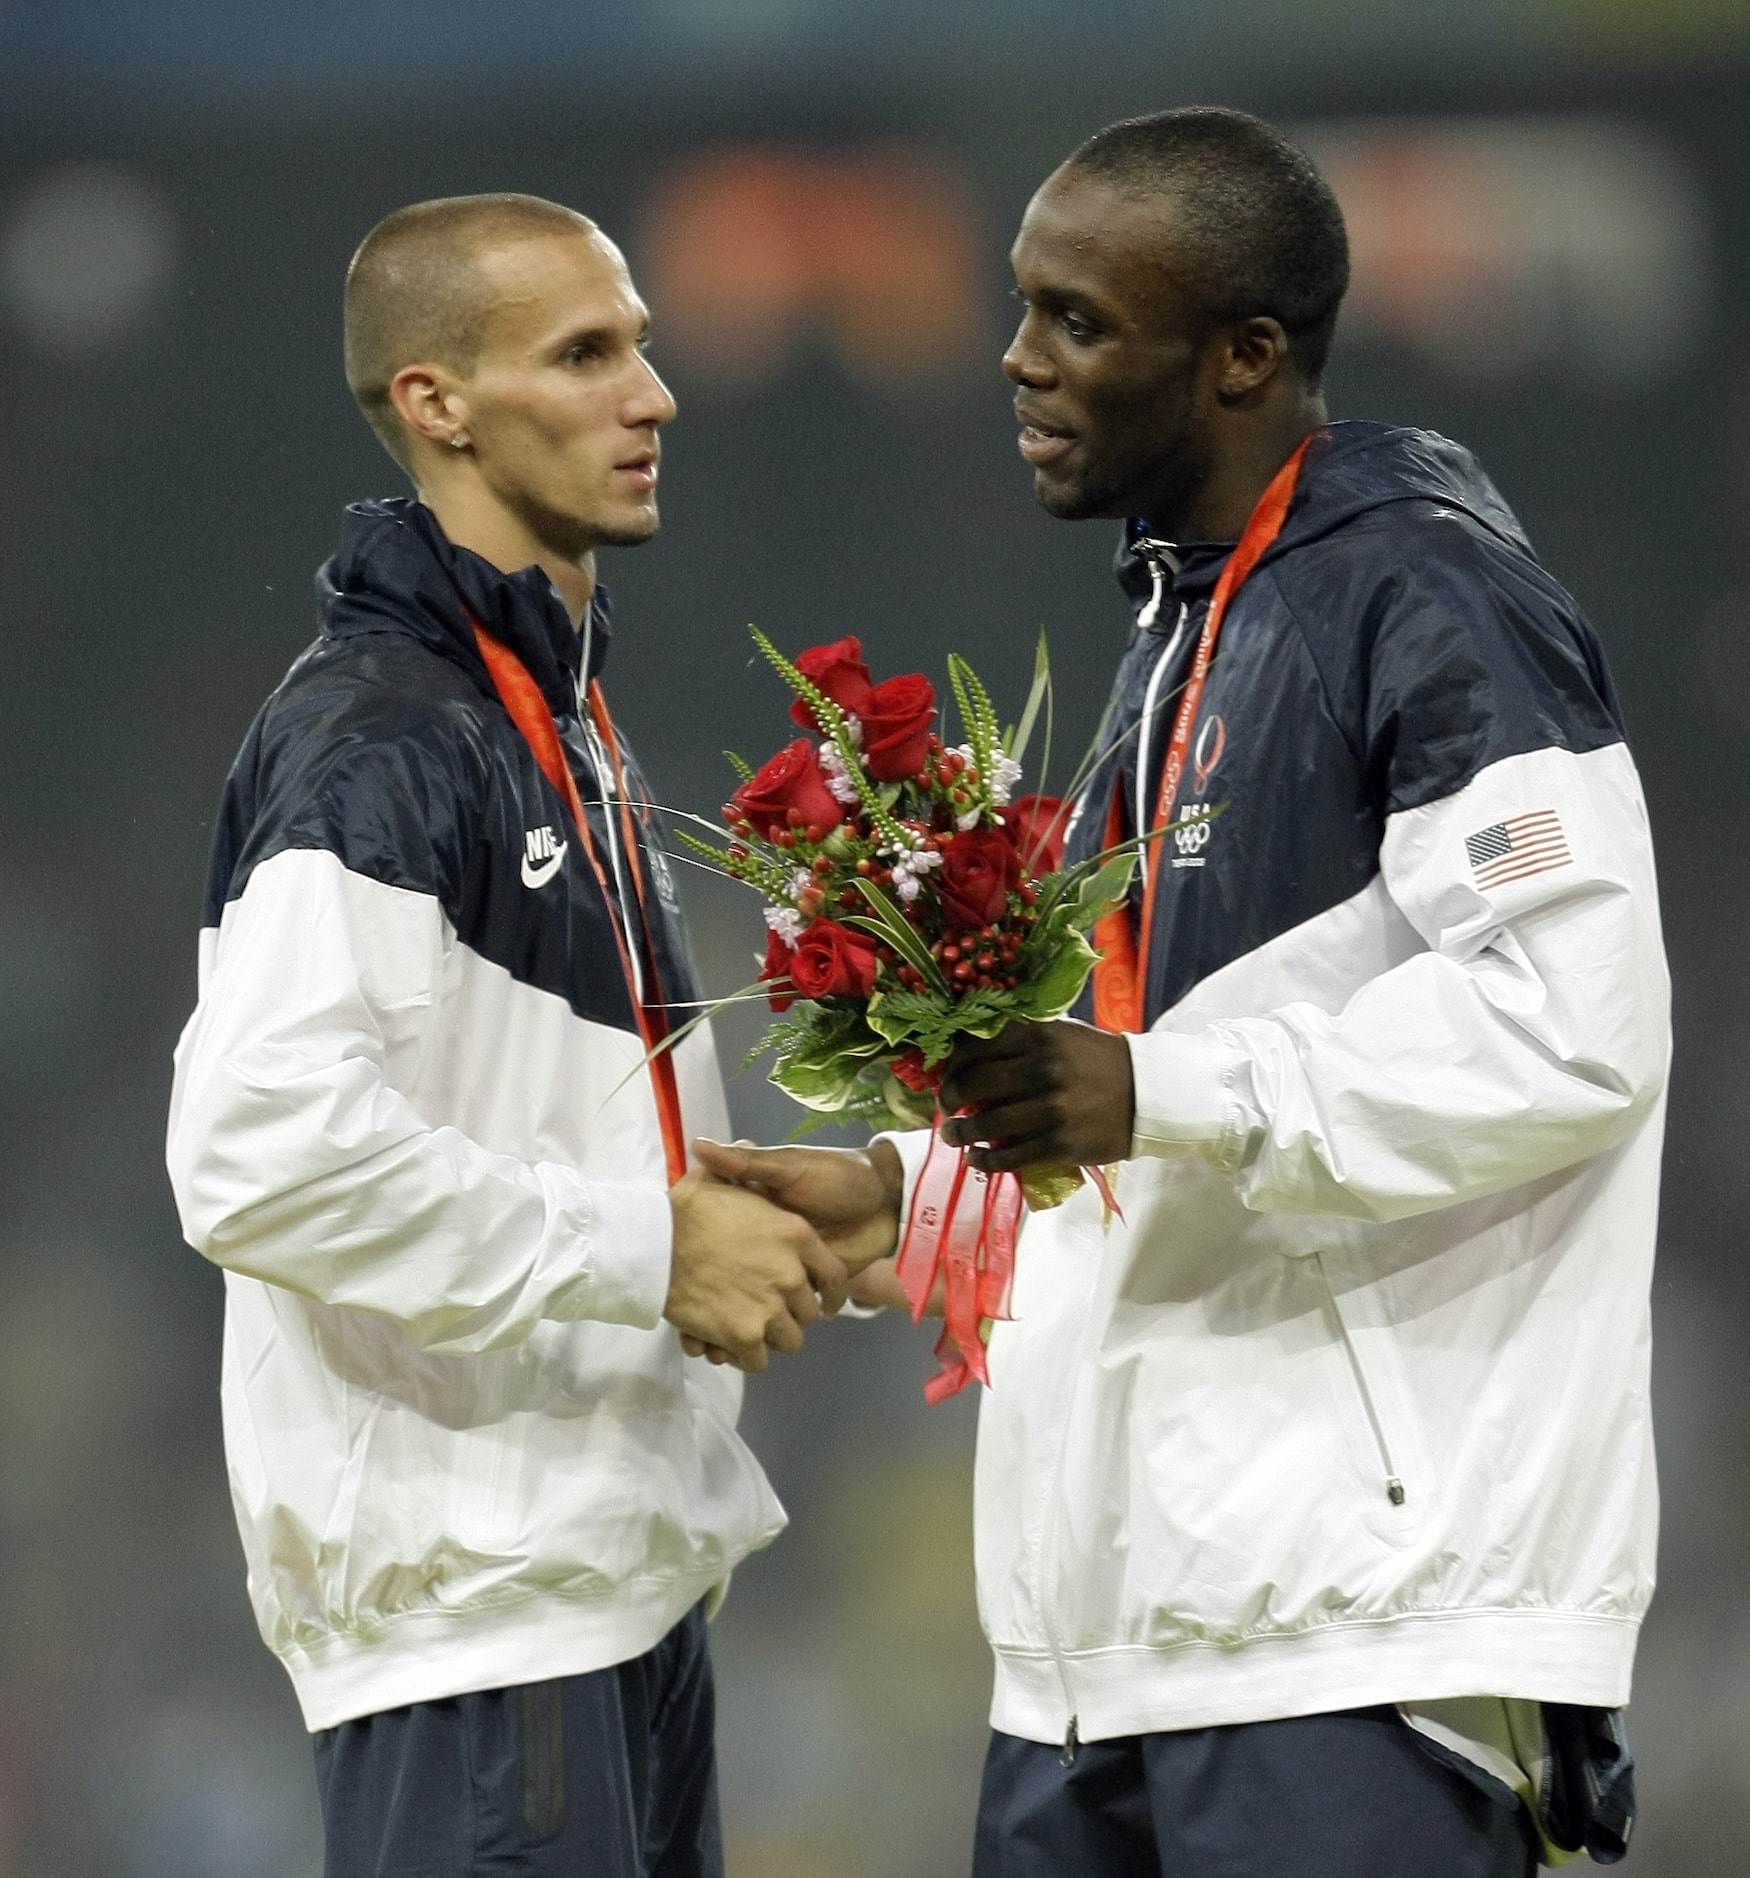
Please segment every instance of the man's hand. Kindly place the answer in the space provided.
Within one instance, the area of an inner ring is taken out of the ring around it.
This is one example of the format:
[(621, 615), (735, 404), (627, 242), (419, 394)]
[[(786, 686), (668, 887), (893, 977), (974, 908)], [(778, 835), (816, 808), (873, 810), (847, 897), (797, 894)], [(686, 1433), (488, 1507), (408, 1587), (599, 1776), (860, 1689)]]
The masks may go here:
[(788, 1353), (801, 1347), (805, 1326), (843, 1303), (848, 1280), (844, 1265), (802, 1216), (775, 1205), (754, 1191), (716, 1179), (697, 1167), (669, 1190), (674, 1229), (671, 1280), (663, 1315), (678, 1329), (690, 1354), (704, 1353), (751, 1371), (765, 1368), (768, 1348)]
[[(743, 1142), (732, 1146), (701, 1140), (693, 1145), (702, 1166), (720, 1178), (750, 1188), (805, 1219), (850, 1275), (893, 1252), (899, 1234), (903, 1171), (897, 1154), (886, 1141), (857, 1150), (810, 1147), (759, 1148)], [(836, 1311), (843, 1294), (830, 1305)]]
[(945, 1142), (973, 1149), (968, 1158), (974, 1166), (989, 1172), (1013, 1171), (1047, 1161), (1094, 1167), (1129, 1157), (1134, 1119), (1134, 1090), (1129, 1049), (1123, 1038), (1078, 1022), (1062, 1019), (1044, 1023), (1013, 1021), (993, 1040), (962, 1037), (952, 1052), (939, 1096), (944, 1112), (971, 1108), (977, 1112), (948, 1122), (941, 1131)]
[[(869, 1308), (894, 1308), (910, 1314), (912, 1305), (898, 1276), (896, 1257), (887, 1257), (874, 1262), (855, 1275), (851, 1283), (849, 1296), (852, 1303)], [(945, 1313), (945, 1278), (939, 1271), (935, 1277), (923, 1311), (923, 1316), (941, 1318)]]

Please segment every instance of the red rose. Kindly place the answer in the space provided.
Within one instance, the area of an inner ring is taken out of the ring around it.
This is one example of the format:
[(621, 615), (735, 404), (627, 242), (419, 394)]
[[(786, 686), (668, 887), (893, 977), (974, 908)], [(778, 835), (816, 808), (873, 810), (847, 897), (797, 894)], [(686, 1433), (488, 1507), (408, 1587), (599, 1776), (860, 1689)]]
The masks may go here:
[(1020, 885), (1023, 870), (1020, 857), (1006, 830), (977, 828), (957, 835), (942, 848), (941, 867), (934, 877), (941, 909), (951, 924), (962, 929), (976, 929), (1000, 920), (1006, 909), (1008, 891)]
[(736, 790), (731, 799), (744, 812), (754, 827), (768, 838), (791, 825), (791, 810), (799, 814), (802, 826), (817, 828), (822, 835), (837, 827), (844, 817), (844, 808), (830, 792), (814, 743), (800, 737), (770, 759), (755, 775)]
[(803, 930), (787, 965), (798, 995), (809, 998), (837, 995), (867, 999), (875, 985), (879, 958), (872, 941), (834, 921), (818, 918)]
[[(792, 955), (791, 950), (775, 931), (769, 931), (766, 958), (758, 977), (761, 982), (789, 980)], [(775, 1012), (785, 1012), (795, 1001), (795, 991), (787, 989), (768, 993), (768, 1001)]]
[[(793, 662), (799, 671), (833, 702), (846, 711), (861, 714), (873, 686), (872, 676), (862, 658), (860, 641), (853, 635), (834, 642), (802, 651)], [(803, 728), (818, 732), (822, 729), (806, 701), (799, 697), (792, 701), (790, 716)]]
[(863, 731), (861, 750), (866, 771), (878, 781), (896, 783), (920, 771), (928, 754), (930, 727), (935, 715), (935, 695), (931, 683), (919, 673), (891, 678), (871, 689), (858, 711)]
[(1027, 872), (1037, 874), (1055, 871), (1061, 866), (1069, 806), (1059, 798), (1027, 794), (1000, 811), (1002, 823), (1016, 844)]

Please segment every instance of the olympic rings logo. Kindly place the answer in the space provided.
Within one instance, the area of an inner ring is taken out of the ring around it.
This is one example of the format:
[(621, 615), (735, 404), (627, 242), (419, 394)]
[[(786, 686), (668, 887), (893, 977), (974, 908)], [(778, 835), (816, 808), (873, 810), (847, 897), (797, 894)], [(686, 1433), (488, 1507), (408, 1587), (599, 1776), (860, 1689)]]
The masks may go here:
[(1211, 828), (1208, 818), (1208, 804), (1189, 804), (1181, 812), (1181, 821), (1173, 830), (1174, 842), (1181, 855), (1190, 856), (1198, 853), (1209, 844)]

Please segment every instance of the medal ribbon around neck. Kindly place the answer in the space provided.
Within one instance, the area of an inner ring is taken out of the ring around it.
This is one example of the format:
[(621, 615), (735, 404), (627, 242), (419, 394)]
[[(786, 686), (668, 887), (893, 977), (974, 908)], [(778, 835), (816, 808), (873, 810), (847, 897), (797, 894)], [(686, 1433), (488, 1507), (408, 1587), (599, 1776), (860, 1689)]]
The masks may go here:
[[(1150, 835), (1158, 838), (1173, 825), (1180, 785), (1187, 766), (1207, 678), (1228, 606), (1250, 573), (1281, 532), (1312, 436), (1308, 435), (1275, 474), (1252, 511), (1240, 539), (1221, 572), (1195, 650), (1191, 671), (1182, 693), (1165, 759)], [(1100, 1028), (1116, 1032), (1141, 1032), (1144, 1028), (1147, 969), (1159, 885), (1145, 876), (1139, 937), (1127, 905), (1103, 917), (1094, 928), (1094, 943), (1101, 956), (1094, 972), (1094, 1019)], [(1114, 768), (1114, 780), (1103, 845), (1112, 847), (1122, 840), (1122, 795)]]
[(644, 982), (659, 994), (657, 1003), (640, 997), (632, 962), (631, 942), (609, 878), (593, 840), (583, 804), (563, 750), (553, 713), (535, 681), (516, 653), (471, 619), (476, 641), (501, 702), (533, 753), (543, 773), (565, 801), (602, 894), (620, 958), (627, 990), (647, 1056), (670, 1184), (687, 1172), (686, 1140), (672, 1050), (652, 1056), (669, 1034), (668, 1013), (660, 1001), (660, 982), (651, 936), (651, 922), (635, 822), (628, 802), (619, 745), (599, 682), (591, 680), (586, 693), (591, 715), (611, 756), (623, 841), (640, 914), (640, 952), (645, 967)]

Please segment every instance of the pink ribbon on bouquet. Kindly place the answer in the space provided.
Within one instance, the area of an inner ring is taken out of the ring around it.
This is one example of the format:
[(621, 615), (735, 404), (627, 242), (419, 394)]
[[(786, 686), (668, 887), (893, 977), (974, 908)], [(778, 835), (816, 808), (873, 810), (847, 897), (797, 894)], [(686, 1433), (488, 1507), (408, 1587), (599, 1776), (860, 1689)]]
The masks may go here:
[[(939, 1135), (942, 1116), (938, 1113), (925, 1162), (917, 1180), (896, 1262), (896, 1274), (910, 1304), (914, 1322), (921, 1320), (938, 1275), (944, 1282), (944, 1328), (934, 1351), (940, 1367), (924, 1386), (925, 1399), (932, 1405), (957, 1393), (973, 1379), (990, 1386), (983, 1324), (1009, 1320), (1019, 1224), (1025, 1201), (1021, 1180), (1013, 1173), (988, 1174), (969, 1166), (964, 1150), (948, 1147)], [(1119, 1210), (1103, 1168), (1083, 1169), (1111, 1213)]]
[(917, 1180), (895, 1269), (916, 1322), (922, 1318), (938, 1274), (944, 1279), (944, 1328), (936, 1346), (939, 1369), (925, 1384), (925, 1399), (933, 1404), (959, 1392), (974, 1378), (988, 1385), (989, 1378), (981, 1326), (984, 1319), (1008, 1318), (1019, 1221), (1024, 1204), (1020, 1181), (1011, 1173), (989, 1175), (968, 1165), (964, 1150), (949, 1147), (941, 1138), (939, 1113), (923, 1168)]

